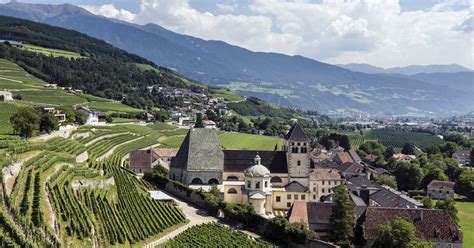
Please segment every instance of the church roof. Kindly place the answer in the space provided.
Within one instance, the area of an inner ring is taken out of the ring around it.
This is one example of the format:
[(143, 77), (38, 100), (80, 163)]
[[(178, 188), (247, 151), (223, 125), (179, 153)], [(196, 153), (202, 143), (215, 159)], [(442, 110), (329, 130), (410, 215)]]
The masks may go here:
[(289, 131), (285, 136), (285, 140), (304, 141), (308, 141), (309, 139), (305, 132), (304, 131), (298, 123), (295, 123)]
[(269, 169), (271, 173), (288, 173), (286, 153), (282, 151), (261, 151), (239, 150), (223, 150), (224, 154), (224, 172), (242, 172), (250, 166), (254, 165), (254, 159), (257, 154), (260, 156), (262, 165)]
[(269, 169), (261, 164), (256, 164), (252, 166), (251, 166), (244, 171), (245, 176), (254, 177), (261, 177), (270, 176), (270, 172)]
[(297, 182), (295, 181), (293, 181), (289, 183), (285, 186), (285, 191), (288, 192), (307, 192), (308, 188)]
[(224, 157), (219, 140), (217, 136), (216, 130), (201, 128), (193, 128), (188, 131), (188, 133), (176, 155), (176, 156), (171, 162), (171, 167), (182, 168), (191, 171), (223, 171)]

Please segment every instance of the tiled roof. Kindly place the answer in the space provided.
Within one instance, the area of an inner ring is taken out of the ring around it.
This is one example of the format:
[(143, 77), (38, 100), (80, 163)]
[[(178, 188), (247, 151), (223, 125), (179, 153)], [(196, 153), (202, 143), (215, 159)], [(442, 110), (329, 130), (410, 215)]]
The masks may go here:
[(295, 123), (289, 131), (285, 136), (286, 141), (287, 140), (302, 141), (308, 141), (309, 139), (308, 137), (304, 131), (300, 126), (298, 123)]
[(338, 170), (334, 169), (329, 169), (319, 168), (315, 168), (317, 169), (313, 169), (310, 173), (310, 180), (336, 180), (341, 179), (341, 175), (340, 175)]
[(425, 209), (388, 208), (368, 207), (363, 217), (364, 223), (364, 230), (365, 238), (369, 240), (373, 240), (377, 239), (380, 226), (398, 217), (403, 219), (415, 225), (419, 237), (423, 240), (433, 242), (458, 243), (462, 242), (461, 234), (458, 228), (450, 216), (445, 210)]
[(354, 162), (354, 161), (351, 156), (348, 152), (339, 152), (337, 153), (336, 154), (336, 155), (338, 159), (342, 164), (346, 163), (350, 163)]
[(129, 157), (130, 164), (130, 168), (137, 168), (142, 167), (151, 168), (152, 163), (154, 162), (151, 150), (135, 150), (130, 152)]
[(454, 187), (455, 183), (450, 181), (446, 181), (432, 180), (428, 185), (427, 187), (429, 188), (446, 189), (451, 189), (451, 191)]
[(314, 168), (331, 168), (336, 169), (340, 168), (340, 165), (332, 161), (325, 159), (326, 160), (319, 161), (314, 163)]
[(306, 205), (306, 201), (294, 201), (288, 213), (289, 221), (290, 223), (301, 222), (302, 222), (307, 225), (309, 224), (308, 221), (308, 214)]
[(265, 166), (269, 169), (271, 173), (288, 173), (287, 161), (286, 157), (286, 153), (282, 151), (261, 151), (239, 150), (229, 150), (225, 149), (227, 150), (223, 150), (224, 154), (224, 172), (242, 172), (246, 169), (254, 164), (254, 159), (257, 154), (257, 152), (261, 159), (261, 164)]
[(350, 163), (344, 163), (340, 166), (340, 170), (341, 172), (352, 173), (364, 173), (364, 166), (361, 165), (361, 164), (353, 162), (348, 162)]
[(299, 183), (295, 181), (293, 181), (284, 186), (286, 192), (307, 192), (308, 190), (308, 188)]
[(184, 168), (190, 171), (223, 171), (224, 159), (224, 155), (221, 148), (220, 142), (217, 136), (216, 130), (201, 128), (191, 128), (188, 133), (175, 157), (171, 162), (171, 167)]
[(370, 199), (374, 201), (382, 207), (401, 208), (416, 208), (421, 207), (421, 204), (420, 204), (413, 199), (412, 199), (405, 195), (403, 195), (399, 192), (394, 191), (396, 190), (386, 188), (384, 187), (380, 187), (378, 191), (370, 195)]
[(357, 163), (362, 161), (362, 160), (358, 154), (357, 153), (357, 152), (351, 149), (351, 150), (348, 151), (349, 154), (354, 162), (358, 162)]
[(160, 157), (175, 157), (178, 151), (178, 149), (176, 148), (153, 148), (154, 152)]

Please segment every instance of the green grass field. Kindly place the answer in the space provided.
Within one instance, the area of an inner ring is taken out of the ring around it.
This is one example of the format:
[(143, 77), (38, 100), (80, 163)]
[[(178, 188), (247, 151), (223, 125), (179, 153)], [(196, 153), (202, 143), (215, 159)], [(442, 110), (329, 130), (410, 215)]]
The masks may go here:
[(93, 109), (104, 112), (115, 112), (134, 113), (143, 113), (144, 111), (145, 110), (135, 108), (116, 102), (106, 102), (102, 101), (100, 102), (94, 101), (86, 104), (88, 105), (91, 109)]
[(474, 247), (474, 202), (461, 202), (457, 201), (456, 206), (458, 210), (458, 217), (460, 221), (461, 229), (463, 233), (463, 247)]
[(40, 53), (47, 56), (59, 57), (74, 58), (84, 58), (79, 53), (68, 51), (57, 49), (47, 48), (39, 46), (28, 44), (24, 44), (22, 49), (33, 52)]
[[(278, 144), (278, 149), (282, 149), (281, 148), (283, 144), (283, 139), (276, 137), (249, 134), (228, 132), (219, 132), (218, 136), (220, 140), (221, 144), (224, 148), (246, 149), (249, 150), (274, 150), (276, 144)], [(165, 138), (162, 142), (165, 147), (172, 147), (179, 148), (184, 139), (186, 135), (176, 135)]]
[(22, 97), (22, 101), (26, 101), (34, 103), (43, 104), (47, 104), (67, 106), (71, 106), (77, 104), (86, 103), (87, 100), (76, 95), (67, 92), (62, 90), (48, 89), (44, 89), (40, 90), (22, 90), (15, 93)]
[(240, 101), (244, 100), (244, 97), (233, 92), (223, 89), (210, 89), (209, 92), (213, 97), (223, 97), (225, 100), (230, 101)]
[(10, 103), (0, 102), (0, 134), (11, 134), (13, 131), (12, 127), (11, 127), (9, 119), (16, 111), (18, 107), (16, 104)]

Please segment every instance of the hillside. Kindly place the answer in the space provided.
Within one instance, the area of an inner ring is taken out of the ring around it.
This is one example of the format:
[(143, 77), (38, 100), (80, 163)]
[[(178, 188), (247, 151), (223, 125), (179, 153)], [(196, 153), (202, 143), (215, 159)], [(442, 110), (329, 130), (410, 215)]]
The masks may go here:
[(254, 52), (218, 41), (208, 41), (175, 33), (153, 24), (141, 26), (96, 16), (78, 7), (70, 5), (40, 5), (16, 3), (0, 5), (0, 14), (20, 17), (76, 30), (106, 41), (113, 45), (144, 57), (162, 66), (175, 69), (181, 74), (198, 81), (213, 85), (223, 86), (245, 95), (258, 97), (271, 102), (283, 105), (330, 112), (372, 112), (394, 114), (420, 114), (431, 113), (442, 114), (463, 113), (471, 111), (474, 100), (465, 92), (438, 86), (410, 78), (403, 78), (387, 75), (359, 73), (299, 56), (287, 56), (281, 54)]
[(395, 67), (386, 69), (367, 64), (349, 63), (351, 64), (338, 64), (337, 66), (348, 69), (355, 72), (360, 72), (372, 74), (386, 73), (391, 74), (399, 74), (409, 76), (424, 73), (422, 74), (443, 73), (469, 72), (472, 72), (472, 70), (457, 64), (441, 65), (414, 65), (403, 67)]

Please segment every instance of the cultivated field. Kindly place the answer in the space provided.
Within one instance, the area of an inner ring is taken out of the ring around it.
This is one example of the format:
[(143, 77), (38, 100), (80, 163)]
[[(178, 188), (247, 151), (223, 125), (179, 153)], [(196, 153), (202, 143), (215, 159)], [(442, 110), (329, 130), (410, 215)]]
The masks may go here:
[(47, 56), (60, 57), (71, 58), (78, 59), (76, 58), (81, 58), (84, 56), (82, 56), (78, 53), (57, 49), (47, 48), (39, 46), (28, 44), (23, 44), (23, 49), (33, 52), (40, 53)]
[(248, 235), (241, 232), (233, 230), (217, 223), (210, 223), (193, 226), (169, 241), (158, 247), (274, 247), (270, 244), (263, 241), (254, 239)]

